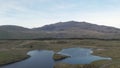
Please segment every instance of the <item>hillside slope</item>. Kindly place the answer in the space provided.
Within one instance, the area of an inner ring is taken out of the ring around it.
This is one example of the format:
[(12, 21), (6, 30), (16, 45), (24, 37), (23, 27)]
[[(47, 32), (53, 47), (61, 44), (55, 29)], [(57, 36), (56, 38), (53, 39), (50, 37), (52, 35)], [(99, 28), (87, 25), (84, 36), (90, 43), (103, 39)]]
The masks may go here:
[(106, 39), (120, 39), (120, 29), (112, 27), (107, 26), (103, 26), (94, 24), (92, 24), (85, 22), (69, 21), (65, 22), (59, 22), (54, 24), (46, 25), (45, 26), (31, 29), (26, 28), (18, 26), (8, 25), (0, 26), (0, 39), (34, 39), (49, 38), (91, 38)]

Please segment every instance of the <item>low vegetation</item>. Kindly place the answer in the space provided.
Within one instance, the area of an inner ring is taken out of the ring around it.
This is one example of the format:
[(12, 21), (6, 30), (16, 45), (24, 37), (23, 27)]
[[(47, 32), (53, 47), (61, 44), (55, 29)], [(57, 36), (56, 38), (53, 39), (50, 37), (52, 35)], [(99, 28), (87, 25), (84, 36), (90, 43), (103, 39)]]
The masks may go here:
[(82, 65), (74, 65), (61, 63), (55, 64), (55, 68), (71, 68), (69, 67), (76, 68), (119, 68), (120, 62), (119, 64), (120, 60), (120, 40), (89, 40), (91, 39), (81, 40), (76, 39), (72, 40), (72, 39), (70, 40), (0, 40), (0, 65), (2, 65), (14, 62), (19, 61), (26, 58), (27, 57), (28, 57), (27, 53), (28, 51), (37, 49), (44, 50), (42, 49), (49, 50), (53, 50), (57, 52), (64, 48), (77, 47), (92, 48), (94, 52), (93, 54), (105, 57), (110, 57), (113, 59), (110, 61), (103, 61), (105, 60), (100, 61), (96, 61), (90, 64)]
[(99, 68), (99, 67), (93, 64), (83, 64), (85, 65), (77, 64), (71, 64), (61, 63), (57, 63), (59, 64), (55, 64), (54, 67), (55, 68)]
[(54, 53), (56, 54), (53, 55), (53, 59), (56, 61), (64, 59), (69, 57), (71, 57), (66, 55), (60, 54)]

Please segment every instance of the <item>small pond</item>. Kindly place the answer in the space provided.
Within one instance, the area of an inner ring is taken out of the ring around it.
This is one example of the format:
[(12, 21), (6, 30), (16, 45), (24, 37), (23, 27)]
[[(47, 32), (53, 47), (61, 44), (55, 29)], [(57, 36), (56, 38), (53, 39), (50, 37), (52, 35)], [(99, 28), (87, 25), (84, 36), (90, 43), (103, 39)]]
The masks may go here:
[(71, 64), (89, 64), (94, 61), (101, 60), (111, 60), (111, 58), (107, 58), (98, 56), (92, 55), (93, 51), (91, 49), (83, 48), (67, 48), (69, 49), (64, 49), (59, 52), (59, 54), (64, 54), (65, 55), (72, 56), (70, 58), (66, 58), (66, 59), (59, 61), (62, 62), (63, 62)]
[(68, 55), (72, 57), (68, 58), (67, 58), (63, 60), (59, 61), (57, 61), (57, 62), (52, 59), (52, 57), (54, 53), (53, 51), (43, 50), (35, 50), (28, 52), (28, 55), (32, 56), (31, 57), (25, 60), (11, 64), (4, 66), (0, 67), (1, 68), (53, 68), (54, 64), (59, 62), (63, 62), (71, 64), (88, 64), (94, 61), (101, 60), (111, 60), (111, 58), (108, 58), (97, 56), (92, 55), (92, 51), (91, 49), (83, 48), (67, 48), (69, 49), (64, 49), (57, 53)]

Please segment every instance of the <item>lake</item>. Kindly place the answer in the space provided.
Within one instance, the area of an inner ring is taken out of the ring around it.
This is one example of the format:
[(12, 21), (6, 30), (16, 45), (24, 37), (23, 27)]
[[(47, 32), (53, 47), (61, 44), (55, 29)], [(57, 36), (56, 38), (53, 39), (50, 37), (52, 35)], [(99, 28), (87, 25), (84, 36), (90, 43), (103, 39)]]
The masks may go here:
[(64, 49), (57, 53), (68, 55), (72, 57), (68, 58), (67, 58), (63, 60), (58, 61), (54, 61), (52, 58), (52, 57), (54, 53), (54, 51), (42, 50), (34, 50), (27, 53), (27, 54), (31, 56), (31, 57), (25, 60), (11, 64), (4, 66), (0, 67), (1, 68), (53, 68), (54, 64), (56, 63), (63, 62), (71, 64), (88, 64), (94, 61), (101, 60), (111, 60), (111, 58), (108, 58), (97, 56), (92, 55), (92, 49), (82, 48), (66, 48), (68, 49)]

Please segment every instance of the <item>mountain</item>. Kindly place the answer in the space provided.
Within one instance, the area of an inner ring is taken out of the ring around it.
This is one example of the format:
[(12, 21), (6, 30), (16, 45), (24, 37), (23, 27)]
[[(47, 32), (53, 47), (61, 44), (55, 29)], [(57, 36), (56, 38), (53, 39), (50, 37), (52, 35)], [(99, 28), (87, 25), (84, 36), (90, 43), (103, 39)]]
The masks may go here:
[(107, 39), (119, 39), (120, 37), (120, 29), (118, 28), (107, 26), (93, 24), (86, 22), (69, 21), (65, 22), (59, 22), (55, 24), (46, 25), (42, 27), (32, 29), (38, 31), (42, 31), (49, 32), (52, 36), (50, 37), (59, 38), (92, 38)]
[(107, 33), (120, 33), (120, 29), (112, 27), (104, 26), (93, 24), (92, 24), (85, 22), (69, 21), (67, 22), (60, 22), (55, 24), (47, 25), (44, 26), (39, 28), (35, 28), (34, 30), (38, 30), (49, 31), (60, 31), (73, 30), (79, 30), (77, 31), (82, 30), (87, 30), (100, 32)]
[(90, 38), (105, 39), (120, 39), (120, 29), (118, 28), (106, 26), (93, 24), (86, 22), (69, 21), (68, 21), (66, 22), (59, 22), (54, 24), (46, 25), (42, 27), (34, 28), (30, 29), (19, 26), (9, 25), (0, 26), (0, 39), (39, 39), (43, 38), (41, 39), (46, 38)]

